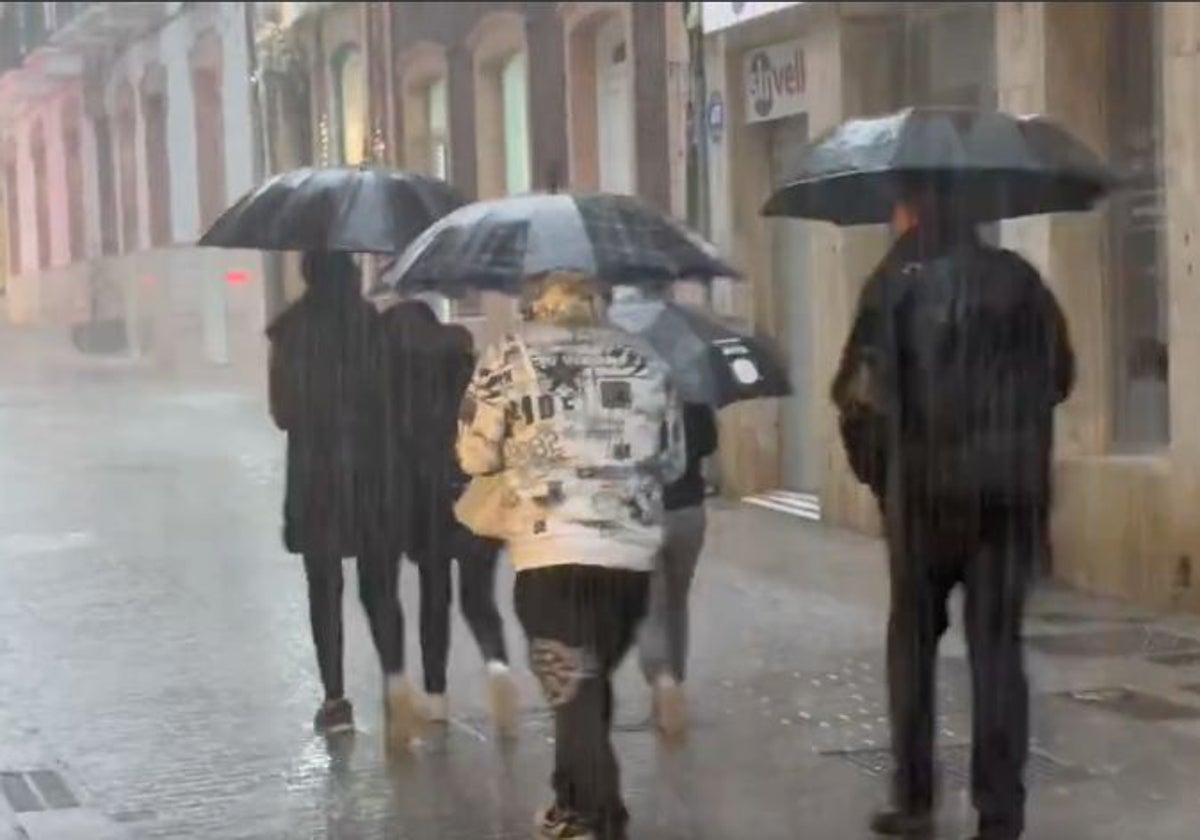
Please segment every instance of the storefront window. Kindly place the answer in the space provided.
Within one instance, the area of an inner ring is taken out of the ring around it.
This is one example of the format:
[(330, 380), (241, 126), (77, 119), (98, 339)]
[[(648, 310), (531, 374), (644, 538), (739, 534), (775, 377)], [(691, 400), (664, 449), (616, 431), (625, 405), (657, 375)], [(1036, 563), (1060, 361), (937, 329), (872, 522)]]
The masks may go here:
[(448, 124), (448, 100), (446, 79), (442, 77), (435, 80), (426, 88), (426, 112), (429, 132), (428, 165), (431, 174), (444, 180), (450, 180), (450, 170)]
[(503, 111), (505, 164), (505, 190), (508, 195), (527, 193), (531, 188), (529, 150), (528, 97), (527, 57), (525, 51), (519, 51), (505, 61), (501, 71), (501, 83)]
[(1140, 451), (1162, 447), (1169, 439), (1168, 348), (1168, 306), (1163, 254), (1164, 201), (1162, 176), (1159, 62), (1159, 10), (1156, 4), (1118, 3), (1110, 5), (1112, 42), (1109, 85), (1110, 95), (1109, 121), (1110, 155), (1114, 166), (1128, 178), (1128, 186), (1111, 197), (1109, 204), (1110, 229), (1109, 238), (1113, 293), (1113, 445), (1119, 451)]
[(334, 79), (335, 154), (340, 162), (349, 165), (356, 165), (364, 161), (366, 132), (365, 69), (361, 48), (354, 44), (343, 44), (334, 54), (332, 64)]
[(908, 3), (903, 23), (905, 38), (903, 88), (903, 105), (953, 106), (987, 108), (996, 108), (995, 66), (994, 3), (932, 3)]

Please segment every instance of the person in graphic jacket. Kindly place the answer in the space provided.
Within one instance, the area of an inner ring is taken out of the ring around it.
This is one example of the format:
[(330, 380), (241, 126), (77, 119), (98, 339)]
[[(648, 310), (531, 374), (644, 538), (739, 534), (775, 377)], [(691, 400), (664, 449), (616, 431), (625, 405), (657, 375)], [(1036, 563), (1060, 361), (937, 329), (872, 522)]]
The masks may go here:
[(590, 278), (575, 274), (553, 274), (530, 280), (525, 299), (526, 325), (483, 353), (464, 399), (457, 448), (462, 468), (470, 476), (500, 476), (503, 486), (508, 551), (516, 570), (515, 609), (528, 637), (531, 666), (555, 715), (554, 804), (537, 816), (537, 829), (545, 838), (624, 838), (628, 816), (621, 797), (616, 759), (610, 740), (613, 711), (611, 676), (633, 643), (647, 605), (652, 570), (664, 539), (662, 490), (685, 472), (686, 456), (681, 413), (665, 364), (647, 344), (604, 323), (608, 292)]

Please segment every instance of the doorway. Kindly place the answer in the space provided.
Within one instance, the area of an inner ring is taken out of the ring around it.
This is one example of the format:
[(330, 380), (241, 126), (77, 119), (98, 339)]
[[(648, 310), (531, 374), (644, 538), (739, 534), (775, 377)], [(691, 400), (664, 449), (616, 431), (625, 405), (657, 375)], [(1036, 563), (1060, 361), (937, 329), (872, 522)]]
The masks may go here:
[[(780, 442), (780, 478), (784, 490), (815, 498), (820, 482), (816, 449), (811, 418), (812, 401), (816, 395), (813, 381), (812, 300), (809, 264), (809, 232), (807, 222), (790, 219), (777, 219), (772, 222), (771, 240), (774, 290), (777, 302), (775, 329), (779, 348), (787, 363), (793, 387), (793, 395), (781, 401), (779, 426)], [(808, 139), (808, 115), (801, 114), (769, 124), (772, 184), (780, 184), (796, 171)]]
[(625, 32), (625, 21), (621, 15), (612, 15), (596, 32), (595, 40), (599, 181), (600, 189), (605, 192), (630, 194), (634, 192), (633, 171), (632, 83)]

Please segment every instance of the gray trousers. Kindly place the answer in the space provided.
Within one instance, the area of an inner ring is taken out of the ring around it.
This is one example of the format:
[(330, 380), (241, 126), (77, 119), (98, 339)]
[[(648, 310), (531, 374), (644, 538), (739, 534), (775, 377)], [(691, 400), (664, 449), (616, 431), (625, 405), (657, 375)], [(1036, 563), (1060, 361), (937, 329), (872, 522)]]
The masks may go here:
[(681, 682), (685, 678), (689, 630), (689, 591), (704, 542), (706, 525), (705, 509), (702, 505), (665, 512), (665, 538), (652, 575), (648, 610), (639, 632), (638, 644), (641, 668), (647, 680), (652, 681), (666, 673)]

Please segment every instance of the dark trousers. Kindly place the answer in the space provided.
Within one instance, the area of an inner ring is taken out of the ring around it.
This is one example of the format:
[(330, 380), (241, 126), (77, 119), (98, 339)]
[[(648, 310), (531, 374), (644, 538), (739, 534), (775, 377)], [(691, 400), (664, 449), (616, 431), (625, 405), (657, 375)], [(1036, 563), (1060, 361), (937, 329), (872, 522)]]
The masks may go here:
[(502, 619), (495, 600), (495, 577), (500, 544), (494, 541), (480, 538), (456, 523), (435, 540), (428, 550), (413, 558), (418, 568), (420, 583), (420, 636), (425, 690), (431, 694), (445, 694), (447, 685), (447, 666), (450, 643), (452, 588), (452, 560), (458, 560), (460, 607), (485, 661), (507, 661)]
[(637, 628), (646, 611), (650, 585), (650, 573), (572, 565), (522, 571), (517, 575), (514, 596), (516, 611), (528, 637), (531, 666), (555, 715), (555, 767), (552, 778), (557, 807), (576, 813), (590, 822), (600, 838), (622, 838), (628, 817), (621, 798), (619, 772), (610, 737), (614, 705), (611, 677), (635, 640)]
[[(304, 559), (308, 588), (311, 627), (322, 682), (328, 701), (344, 697), (343, 652), (343, 616), (342, 609), (344, 582), (341, 559), (306, 555)], [(376, 649), (385, 675), (404, 671), (404, 631), (402, 610), (398, 598), (398, 561), (371, 557), (358, 559), (357, 565), (360, 599), (365, 609)]]
[(973, 697), (972, 756), (972, 793), (982, 829), (1016, 837), (1023, 831), (1025, 795), (1023, 772), (1027, 757), (1029, 700), (1021, 640), (1023, 610), (1031, 574), (1043, 545), (1043, 515), (1037, 506), (1006, 503), (934, 503), (919, 497), (905, 504), (903, 519), (888, 522), (892, 593), (888, 637), (888, 676), (895, 770), (894, 787), (895, 806), (909, 812), (925, 812), (934, 806), (935, 669), (938, 643), (948, 626), (947, 600), (955, 585), (965, 587), (964, 622), (969, 649)]

